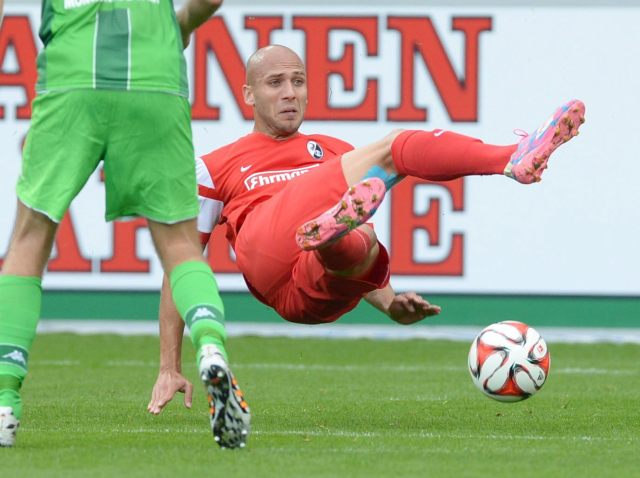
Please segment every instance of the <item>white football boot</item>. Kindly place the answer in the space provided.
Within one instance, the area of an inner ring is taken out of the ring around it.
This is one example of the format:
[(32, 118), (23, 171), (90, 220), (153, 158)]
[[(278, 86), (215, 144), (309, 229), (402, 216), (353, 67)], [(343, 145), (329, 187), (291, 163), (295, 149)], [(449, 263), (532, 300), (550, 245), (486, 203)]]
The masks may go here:
[(199, 371), (201, 379), (207, 391), (208, 397), (211, 428), (216, 443), (222, 448), (245, 448), (250, 430), (250, 411), (242, 392), (224, 357), (215, 345), (208, 344), (201, 347), (199, 353)]
[(15, 445), (16, 433), (20, 425), (18, 419), (14, 416), (12, 407), (0, 407), (0, 447), (11, 447)]

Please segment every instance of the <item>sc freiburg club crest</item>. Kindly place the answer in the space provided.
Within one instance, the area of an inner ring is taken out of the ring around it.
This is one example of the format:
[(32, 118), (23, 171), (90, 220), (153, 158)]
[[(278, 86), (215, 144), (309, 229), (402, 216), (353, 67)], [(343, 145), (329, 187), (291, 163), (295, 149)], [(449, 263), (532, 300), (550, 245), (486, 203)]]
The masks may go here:
[(314, 159), (318, 159), (318, 160), (322, 158), (324, 154), (322, 147), (316, 142), (314, 141), (308, 141), (307, 145), (307, 149), (309, 153)]

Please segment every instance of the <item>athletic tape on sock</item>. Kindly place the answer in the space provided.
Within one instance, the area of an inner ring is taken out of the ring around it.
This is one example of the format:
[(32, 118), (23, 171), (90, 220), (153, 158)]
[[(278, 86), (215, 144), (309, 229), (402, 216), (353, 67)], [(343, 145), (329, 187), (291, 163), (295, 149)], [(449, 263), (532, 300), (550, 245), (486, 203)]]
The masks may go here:
[(386, 189), (389, 190), (396, 184), (404, 178), (404, 176), (392, 173), (387, 173), (384, 169), (379, 166), (374, 166), (368, 170), (364, 177), (364, 179), (375, 177), (380, 179), (384, 181)]

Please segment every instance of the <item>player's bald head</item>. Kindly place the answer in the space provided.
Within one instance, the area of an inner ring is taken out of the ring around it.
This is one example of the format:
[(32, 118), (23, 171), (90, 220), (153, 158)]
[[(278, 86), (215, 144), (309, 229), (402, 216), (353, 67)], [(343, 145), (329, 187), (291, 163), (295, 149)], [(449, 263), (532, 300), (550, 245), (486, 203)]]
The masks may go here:
[(304, 72), (305, 69), (304, 64), (300, 58), (294, 51), (287, 47), (282, 45), (269, 45), (258, 50), (249, 57), (246, 66), (246, 81), (247, 85), (254, 86), (258, 80), (264, 76), (275, 67), (279, 67), (295, 68)]
[(277, 139), (284, 139), (296, 134), (303, 120), (306, 109), (308, 92), (307, 88), (305, 67), (299, 56), (291, 49), (281, 45), (270, 45), (255, 52), (247, 61), (246, 74), (246, 83), (243, 87), (243, 95), (245, 103), (253, 108), (254, 118), (254, 131), (263, 133)]

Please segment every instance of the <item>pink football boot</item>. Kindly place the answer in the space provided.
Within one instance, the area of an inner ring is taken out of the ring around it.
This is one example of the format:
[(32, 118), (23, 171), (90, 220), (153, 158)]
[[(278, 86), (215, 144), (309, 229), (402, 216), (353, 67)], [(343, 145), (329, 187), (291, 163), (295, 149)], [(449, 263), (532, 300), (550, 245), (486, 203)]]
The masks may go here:
[(571, 100), (556, 110), (545, 124), (529, 135), (524, 134), (503, 173), (523, 184), (528, 184), (540, 181), (542, 172), (547, 168), (547, 163), (551, 154), (562, 144), (568, 141), (573, 137), (578, 135), (578, 129), (584, 121), (585, 104), (578, 100)]
[(303, 224), (296, 232), (296, 239), (298, 246), (304, 250), (314, 250), (338, 239), (359, 226), (369, 220), (383, 201), (386, 190), (384, 183), (381, 179), (375, 177), (366, 179), (349, 188), (340, 201), (333, 207), (316, 218)]

